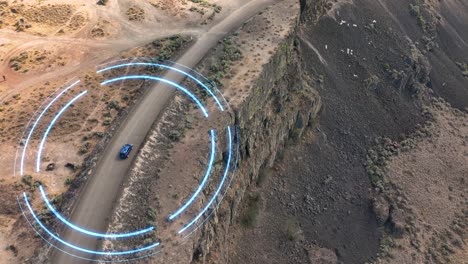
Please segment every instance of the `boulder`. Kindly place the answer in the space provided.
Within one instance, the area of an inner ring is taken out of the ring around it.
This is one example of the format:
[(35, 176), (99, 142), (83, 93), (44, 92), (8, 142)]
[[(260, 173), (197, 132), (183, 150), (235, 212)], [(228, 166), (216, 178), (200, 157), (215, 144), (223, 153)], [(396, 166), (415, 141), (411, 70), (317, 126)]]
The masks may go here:
[(49, 163), (46, 168), (46, 171), (51, 171), (55, 169), (55, 163)]

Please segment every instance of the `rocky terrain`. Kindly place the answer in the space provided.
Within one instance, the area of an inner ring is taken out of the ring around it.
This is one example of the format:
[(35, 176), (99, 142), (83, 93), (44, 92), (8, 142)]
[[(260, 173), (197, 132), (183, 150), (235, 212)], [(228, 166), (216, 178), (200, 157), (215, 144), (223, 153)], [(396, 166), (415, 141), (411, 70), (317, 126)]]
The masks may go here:
[[(457, 31), (463, 31), (465, 27), (448, 26), (441, 14), (457, 11), (453, 7), (424, 2), (412, 2), (403, 13), (395, 2), (341, 1), (301, 1), (302, 8), (290, 30), (272, 52), (259, 53), (259, 48), (268, 46), (281, 20), (270, 20), (269, 15), (280, 19), (281, 5), (277, 5), (244, 25), (228, 42), (240, 47), (242, 58), (219, 76), (219, 67), (201, 70), (223, 85), (223, 92), (238, 111), (234, 123), (239, 126), (242, 137), (240, 149), (241, 159), (237, 178), (226, 198), (227, 202), (188, 245), (179, 245), (185, 253), (176, 255), (166, 254), (161, 260), (170, 259), (176, 263), (462, 263), (466, 257), (466, 155), (466, 104), (465, 41)], [(216, 58), (221, 53), (214, 52), (203, 64), (216, 65)], [(295, 93), (308, 95), (305, 105), (294, 100)], [(252, 78), (257, 81), (254, 90), (241, 86)], [(259, 58), (269, 61), (257, 72), (253, 65), (266, 63)], [(264, 89), (264, 84), (273, 81), (271, 93)], [(426, 159), (441, 161), (434, 164)], [(444, 43), (453, 43), (449, 49)], [(467, 24), (466, 19), (457, 23)]]
[(464, 63), (467, 59), (466, 47), (468, 22), (466, 4), (459, 1), (411, 1), (354, 1), (302, 1), (301, 23), (297, 27), (296, 39), (305, 75), (316, 81), (314, 87), (322, 101), (322, 110), (302, 140), (291, 144), (272, 167), (261, 172), (256, 180), (251, 181), (244, 208), (229, 231), (230, 237), (221, 249), (211, 250), (209, 255), (223, 255), (231, 263), (466, 263), (467, 191), (466, 115), (468, 94)]
[[(467, 10), (465, 4), (455, 1), (438, 4), (428, 1), (397, 1), (301, 1), (300, 16), (287, 37), (256, 76), (258, 91), (240, 89), (237, 75), (220, 78), (229, 99), (239, 105), (236, 122), (242, 133), (240, 169), (226, 202), (194, 240), (191, 263), (466, 263), (467, 189), (466, 113), (468, 93), (465, 65), (467, 59), (465, 30), (468, 20), (462, 16), (453, 22), (460, 9)], [(262, 14), (235, 33), (236, 46), (256, 41), (247, 37), (249, 33), (271, 30), (276, 23), (262, 25)], [(314, 103), (295, 114), (297, 103), (291, 97), (296, 92), (308, 94)], [(263, 94), (262, 81), (275, 80), (270, 96)], [(290, 87), (283, 102), (282, 92), (274, 89)], [(256, 38), (265, 44), (269, 42), (267, 33), (265, 39)], [(241, 49), (244, 55), (250, 51)], [(303, 110), (312, 111), (304, 115)]]
[[(235, 113), (228, 122), (239, 130), (239, 159), (236, 177), (222, 204), (206, 224), (183, 243), (167, 240), (163, 253), (137, 262), (146, 263), (462, 263), (467, 263), (468, 194), (468, 4), (460, 0), (283, 0), (257, 15), (221, 42), (196, 69), (217, 83)], [(179, 194), (187, 191), (187, 181), (175, 187), (167, 179), (189, 171), (201, 170), (201, 166), (187, 163), (181, 168), (184, 153), (197, 146), (196, 136), (208, 129), (191, 117), (191, 109), (183, 106), (183, 100), (177, 97), (150, 134), (124, 187), (125, 194), (118, 202), (110, 223), (110, 231), (140, 226), (161, 216), (161, 203), (181, 203)], [(222, 9), (218, 2), (166, 0), (150, 2), (138, 6), (122, 1), (120, 11), (127, 21), (144, 25), (153, 21), (154, 8), (181, 18), (193, 19), (202, 24), (212, 21)], [(0, 205), (0, 220), (5, 230), (21, 230), (0, 237), (8, 263), (19, 260), (31, 263), (48, 259), (43, 248), (37, 246), (40, 240), (31, 240), (24, 221), (16, 220), (19, 213), (15, 201)], [(47, 50), (36, 49), (18, 53), (6, 62), (8, 67), (19, 74), (41, 73), (44, 61), (56, 68), (68, 64), (71, 59)], [(28, 15), (38, 11), (18, 5), (14, 13), (8, 3), (0, 1), (0, 12), (8, 12), (5, 26), (32, 33), (38, 22)], [(94, 21), (93, 26), (80, 33), (96, 38), (111, 38), (119, 35), (114, 22)], [(159, 56), (162, 48), (173, 43), (169, 40), (130, 50), (120, 56)], [(111, 134), (102, 139), (87, 137), (82, 143), (90, 142), (85, 150), (92, 155), (84, 164), (83, 176)], [(5, 122), (24, 122), (11, 106), (24, 101), (26, 96), (13, 95), (0, 113)], [(26, 188), (35, 188), (34, 178), (28, 178), (12, 187), (10, 182), (0, 185), (2, 201)], [(111, 130), (115, 128), (127, 105), (119, 94), (117, 103), (123, 109), (109, 109)], [(69, 203), (87, 177), (78, 177), (65, 197), (62, 210), (70, 209)], [(14, 129), (1, 129), (3, 143), (15, 141)], [(77, 16), (76, 6), (60, 5), (56, 12)], [(30, 249), (22, 250), (17, 243), (6, 242), (16, 239)], [(105, 246), (111, 248), (119, 242), (105, 241)], [(82, 19), (76, 18), (74, 29), (80, 28)], [(100, 5), (111, 6), (114, 1), (100, 1)], [(44, 20), (55, 31), (56, 22)], [(18, 17), (18, 13), (26, 19), (14, 24)]]

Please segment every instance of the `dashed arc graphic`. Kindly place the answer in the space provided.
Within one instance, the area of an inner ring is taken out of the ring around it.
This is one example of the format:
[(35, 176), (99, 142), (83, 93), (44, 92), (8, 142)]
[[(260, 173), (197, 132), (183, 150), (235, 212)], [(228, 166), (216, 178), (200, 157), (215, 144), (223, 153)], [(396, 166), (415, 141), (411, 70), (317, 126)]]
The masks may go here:
[[(227, 124), (223, 130), (217, 132), (215, 124), (209, 132), (208, 161), (204, 175), (200, 177), (199, 186), (194, 186), (191, 194), (184, 194), (186, 198), (180, 206), (165, 218), (170, 226), (179, 216), (189, 214), (188, 209), (194, 206), (194, 202), (199, 200), (202, 193), (210, 195), (199, 211), (191, 209), (189, 220), (176, 232), (183, 241), (188, 237), (198, 228), (206, 222), (220, 204), (234, 178), (237, 166), (239, 134), (235, 126)], [(173, 88), (178, 92), (188, 98), (200, 111), (200, 115), (207, 120), (210, 115), (210, 111), (218, 111), (222, 114), (232, 114), (229, 105), (215, 84), (199, 73), (182, 65), (167, 61), (154, 62), (139, 58), (131, 61), (114, 62), (103, 67), (98, 67), (97, 74), (109, 73), (125, 67), (128, 73), (123, 76), (114, 77), (103, 81), (101, 85), (109, 85), (134, 80), (142, 80), (163, 83)], [(47, 148), (47, 139), (55, 125), (70, 107), (88, 94), (85, 86), (82, 90), (78, 86), (80, 80), (74, 80), (60, 88), (52, 95), (48, 97), (41, 107), (36, 111), (24, 130), (21, 142), (25, 143), (18, 148), (14, 169), (15, 173), (19, 171), (19, 176), (24, 176), (28, 170), (41, 171), (42, 152)], [(155, 255), (161, 251), (162, 238), (149, 244), (142, 242), (140, 246), (130, 249), (109, 251), (87, 248), (67, 241), (43, 221), (31, 204), (31, 195), (25, 192), (16, 199), (24, 217), (34, 231), (53, 248), (77, 258), (93, 261), (114, 262), (134, 260)], [(138, 238), (158, 231), (158, 226), (148, 226), (144, 228), (118, 233), (98, 232), (72, 222), (54, 207), (47, 195), (47, 187), (40, 184), (39, 188), (41, 200), (41, 205), (49, 211), (60, 228), (75, 232), (82, 236), (86, 236), (99, 239), (121, 240)], [(166, 71), (172, 71), (183, 76), (186, 80), (191, 82), (190, 88), (156, 75), (137, 73), (133, 74), (132, 70), (144, 68), (153, 67)], [(216, 154), (221, 152), (227, 154), (224, 164), (224, 169), (218, 172), (213, 171)], [(208, 100), (198, 98), (192, 87), (200, 89), (210, 97), (211, 103), (217, 107), (207, 108)], [(44, 116), (53, 116), (50, 122), (45, 126), (45, 130), (41, 130), (39, 124), (44, 123)], [(40, 140), (35, 148), (32, 139), (34, 135), (39, 136)], [(34, 157), (27, 156), (28, 149), (35, 149)], [(209, 192), (206, 187), (213, 183), (213, 191)], [(66, 103), (58, 105), (66, 97), (70, 97)], [(51, 113), (53, 108), (60, 109), (55, 113)], [(213, 173), (220, 173), (214, 180)], [(102, 259), (102, 255), (112, 259)]]

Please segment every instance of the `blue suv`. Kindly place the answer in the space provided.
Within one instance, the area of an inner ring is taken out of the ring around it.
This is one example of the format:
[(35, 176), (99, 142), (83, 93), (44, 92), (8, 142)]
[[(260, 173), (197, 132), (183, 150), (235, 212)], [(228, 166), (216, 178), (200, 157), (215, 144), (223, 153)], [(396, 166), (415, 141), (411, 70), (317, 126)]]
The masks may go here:
[(121, 150), (119, 155), (121, 159), (125, 159), (128, 158), (129, 155), (133, 147), (133, 145), (131, 144), (125, 144), (121, 149)]

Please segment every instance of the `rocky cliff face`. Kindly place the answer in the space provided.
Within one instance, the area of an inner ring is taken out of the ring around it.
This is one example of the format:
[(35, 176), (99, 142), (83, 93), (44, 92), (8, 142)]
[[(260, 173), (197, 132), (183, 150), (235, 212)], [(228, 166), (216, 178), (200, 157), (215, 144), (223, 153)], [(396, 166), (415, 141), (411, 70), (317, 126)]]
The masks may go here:
[(302, 22), (306, 22), (311, 21), (312, 23), (316, 23), (319, 19), (322, 16), (329, 10), (333, 7), (333, 4), (328, 0), (319, 0), (315, 1), (311, 0), (300, 0), (301, 11), (300, 18)]
[[(249, 186), (255, 184), (261, 170), (272, 166), (278, 154), (283, 149), (286, 142), (290, 140), (297, 140), (309, 124), (316, 118), (321, 106), (321, 99), (305, 79), (299, 63), (298, 51), (294, 49), (292, 36), (284, 41), (283, 48), (272, 59), (270, 63), (264, 67), (264, 70), (255, 85), (255, 89), (238, 108), (236, 112), (235, 123), (239, 130), (240, 138), (240, 156), (239, 167), (234, 184), (223, 204), (214, 216), (214, 220), (204, 226), (199, 239), (200, 243), (196, 250), (195, 259), (204, 258), (210, 252), (210, 248), (217, 247), (222, 248), (226, 236), (229, 231), (229, 227), (238, 216), (240, 205), (245, 197)], [(216, 263), (225, 263), (221, 255), (220, 258), (210, 260)]]
[[(235, 180), (222, 204), (215, 213), (213, 219), (204, 225), (194, 246), (193, 262), (210, 263), (226, 263), (227, 252), (226, 243), (231, 225), (237, 220), (243, 202), (248, 195), (248, 190), (251, 185), (255, 185), (261, 171), (272, 166), (278, 156), (289, 141), (296, 141), (300, 138), (307, 127), (313, 124), (322, 106), (321, 99), (314, 87), (321, 82), (311, 78), (311, 74), (306, 74), (303, 68), (301, 51), (296, 38), (296, 26), (299, 21), (295, 19), (289, 32), (279, 42), (274, 44), (276, 48), (274, 53), (267, 56), (268, 63), (260, 66), (261, 71), (254, 75), (250, 89), (243, 100), (231, 100), (231, 104), (235, 110), (235, 117), (234, 124), (237, 128), (240, 136), (239, 146), (240, 154), (238, 169)], [(242, 43), (242, 32), (249, 31), (249, 25), (245, 25), (236, 35), (241, 36), (235, 40), (239, 43)], [(248, 24), (254, 24), (257, 19), (263, 19), (261, 14)], [(225, 89), (231, 89), (229, 82), (225, 81)], [(297, 8), (294, 17), (299, 17), (299, 11)], [(244, 58), (250, 55), (244, 53)], [(232, 84), (235, 77), (230, 80)], [(323, 12), (319, 10), (313, 12)]]
[[(304, 147), (294, 154), (303, 155), (302, 164), (291, 165), (285, 164), (286, 181), (289, 188), (284, 194), (275, 190), (273, 196), (284, 196), (285, 203), (293, 206), (278, 206), (274, 209), (294, 214), (304, 231), (304, 240), (319, 244), (338, 254), (335, 258), (346, 263), (360, 263), (375, 260), (380, 248), (388, 247), (379, 243), (382, 226), (371, 211), (373, 194), (369, 192), (375, 185), (363, 166), (368, 149), (377, 144), (379, 138), (390, 138), (396, 140), (411, 134), (427, 119), (421, 109), (435, 97), (441, 97), (460, 110), (466, 109), (468, 94), (466, 83), (466, 40), (460, 33), (466, 29), (466, 18), (454, 15), (457, 9), (466, 10), (466, 5), (451, 0), (438, 4), (434, 1), (379, 1), (359, 0), (349, 1), (301, 0), (297, 23), (276, 51), (269, 63), (263, 66), (254, 86), (237, 106), (236, 122), (242, 135), (240, 144), (241, 160), (235, 183), (216, 215), (203, 229), (194, 248), (193, 262), (214, 263), (228, 263), (229, 235), (247, 198), (262, 169), (271, 166), (287, 140), (301, 135), (305, 125), (313, 123), (319, 110), (323, 108), (316, 133), (318, 142)], [(303, 200), (290, 198), (291, 193), (302, 193), (304, 188), (314, 197), (312, 213), (304, 209)], [(299, 263), (316, 262), (310, 254), (300, 253)], [(238, 239), (249, 245), (245, 249), (255, 246), (255, 241), (245, 240), (246, 236)], [(247, 259), (244, 254), (240, 259), (257, 263), (255, 258)]]

